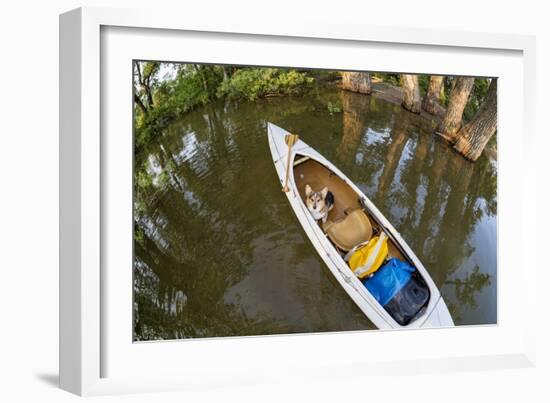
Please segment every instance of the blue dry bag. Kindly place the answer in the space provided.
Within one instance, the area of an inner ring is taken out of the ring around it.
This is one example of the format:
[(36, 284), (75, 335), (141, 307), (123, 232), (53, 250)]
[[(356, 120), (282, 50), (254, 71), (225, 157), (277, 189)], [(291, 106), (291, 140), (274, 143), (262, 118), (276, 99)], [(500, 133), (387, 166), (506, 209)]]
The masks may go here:
[(363, 283), (367, 289), (376, 299), (382, 306), (386, 305), (405, 285), (410, 280), (415, 268), (408, 263), (400, 260), (396, 258), (392, 258), (383, 266), (375, 272), (373, 276), (365, 280)]

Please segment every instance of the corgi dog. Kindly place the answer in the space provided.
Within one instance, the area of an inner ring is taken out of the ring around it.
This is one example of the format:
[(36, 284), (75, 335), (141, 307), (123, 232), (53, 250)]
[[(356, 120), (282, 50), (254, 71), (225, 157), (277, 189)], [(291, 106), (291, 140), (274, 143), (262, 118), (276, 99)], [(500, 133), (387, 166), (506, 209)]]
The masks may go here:
[(334, 197), (333, 193), (329, 191), (327, 187), (323, 188), (321, 191), (315, 192), (312, 189), (309, 184), (306, 184), (305, 190), (306, 198), (306, 204), (310, 212), (315, 220), (322, 220), (322, 224), (326, 223), (328, 217), (328, 213), (334, 206)]

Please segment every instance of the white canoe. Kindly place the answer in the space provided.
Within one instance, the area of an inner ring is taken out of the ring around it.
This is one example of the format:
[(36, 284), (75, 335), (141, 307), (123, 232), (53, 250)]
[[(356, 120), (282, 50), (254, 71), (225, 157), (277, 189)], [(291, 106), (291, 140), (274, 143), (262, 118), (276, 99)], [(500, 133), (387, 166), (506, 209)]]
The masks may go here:
[[(285, 193), (292, 208), (309, 239), (338, 282), (367, 317), (380, 329), (450, 327), (454, 324), (447, 307), (438, 289), (423, 265), (411, 249), (392, 225), (354, 183), (329, 161), (301, 140), (293, 146), (290, 156), (291, 162), (288, 185), (290, 190)], [(304, 189), (305, 183), (311, 183), (315, 190), (319, 190), (321, 174), (324, 170), (328, 174), (330, 183), (326, 184), (334, 194), (336, 201), (335, 207), (329, 215), (329, 219), (333, 219), (332, 215), (341, 213), (344, 208), (359, 207), (367, 214), (374, 227), (381, 229), (389, 237), (390, 255), (407, 261), (415, 268), (429, 290), (429, 298), (410, 322), (404, 325), (400, 324), (375, 298), (354, 274), (344, 259), (342, 252), (338, 250), (306, 207)], [(268, 123), (268, 138), (273, 161), (282, 187), (285, 178), (288, 148), (285, 142), (285, 136), (291, 133), (271, 123)], [(351, 204), (356, 202), (357, 206), (345, 206)]]

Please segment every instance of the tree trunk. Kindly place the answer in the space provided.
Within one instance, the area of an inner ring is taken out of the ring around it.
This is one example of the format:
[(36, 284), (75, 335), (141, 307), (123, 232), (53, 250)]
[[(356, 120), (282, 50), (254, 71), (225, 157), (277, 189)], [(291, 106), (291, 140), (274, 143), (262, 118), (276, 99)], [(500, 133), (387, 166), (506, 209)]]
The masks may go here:
[(451, 92), (447, 109), (444, 117), (436, 130), (437, 134), (454, 144), (457, 138), (457, 133), (460, 129), (462, 124), (462, 116), (470, 94), (474, 84), (474, 78), (466, 77), (458, 77), (453, 80), (453, 87)]
[(422, 104), (422, 108), (430, 114), (435, 115), (437, 110), (436, 108), (439, 103), (439, 98), (441, 91), (443, 83), (443, 76), (431, 76), (427, 92), (423, 100)]
[(153, 108), (153, 98), (151, 89), (150, 84), (151, 77), (153, 73), (152, 71), (147, 74), (145, 74), (147, 63), (144, 68), (144, 72), (142, 74), (141, 62), (136, 62), (135, 64), (138, 77), (138, 81), (139, 85), (141, 91), (145, 93), (147, 104), (147, 108), (141, 99), (140, 95), (136, 95), (136, 98), (139, 98), (140, 104), (138, 104), (142, 110), (148, 110)]
[(199, 76), (200, 79), (203, 86), (203, 90), (208, 94), (208, 88), (206, 79), (204, 75), (204, 73), (200, 66), (195, 64), (194, 66), (196, 71)]
[(138, 78), (138, 82), (140, 86), (143, 85), (143, 81), (141, 71), (140, 62), (135, 62), (135, 65)]
[(474, 117), (472, 121), (467, 124), (458, 132), (456, 141), (454, 148), (466, 158), (472, 161), (477, 160), (481, 154), (487, 143), (496, 132), (497, 124), (497, 79), (492, 79), (485, 101)]
[(147, 114), (148, 110), (147, 109), (137, 94), (134, 94), (134, 100), (137, 105), (144, 114)]
[(370, 94), (372, 91), (372, 84), (370, 74), (365, 72), (342, 72), (342, 83), (343, 89), (355, 92), (366, 94)]
[(404, 93), (404, 97), (402, 103), (403, 107), (411, 112), (416, 113), (420, 113), (421, 109), (421, 102), (420, 91), (418, 81), (418, 75), (413, 75), (403, 74), (402, 77)]

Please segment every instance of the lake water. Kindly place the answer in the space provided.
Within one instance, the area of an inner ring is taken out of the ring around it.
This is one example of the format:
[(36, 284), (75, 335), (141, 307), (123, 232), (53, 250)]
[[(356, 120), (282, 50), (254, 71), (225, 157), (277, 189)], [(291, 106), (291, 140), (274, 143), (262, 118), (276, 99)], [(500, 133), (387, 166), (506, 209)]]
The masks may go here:
[(364, 191), (401, 234), (422, 261), (440, 290), (457, 325), (496, 324), (497, 313), (496, 240), (497, 183), (496, 162), (484, 155), (473, 164), (454, 153), (448, 145), (432, 134), (432, 123), (380, 98), (336, 90), (317, 90), (306, 96), (272, 98), (251, 102), (218, 102), (184, 115), (135, 158), (138, 165), (144, 163), (153, 186), (135, 196), (134, 339), (139, 340), (356, 330), (375, 328), (342, 289), (309, 242), (281, 191), (271, 158), (266, 135), (266, 122), (270, 121), (298, 135), (337, 166)]

